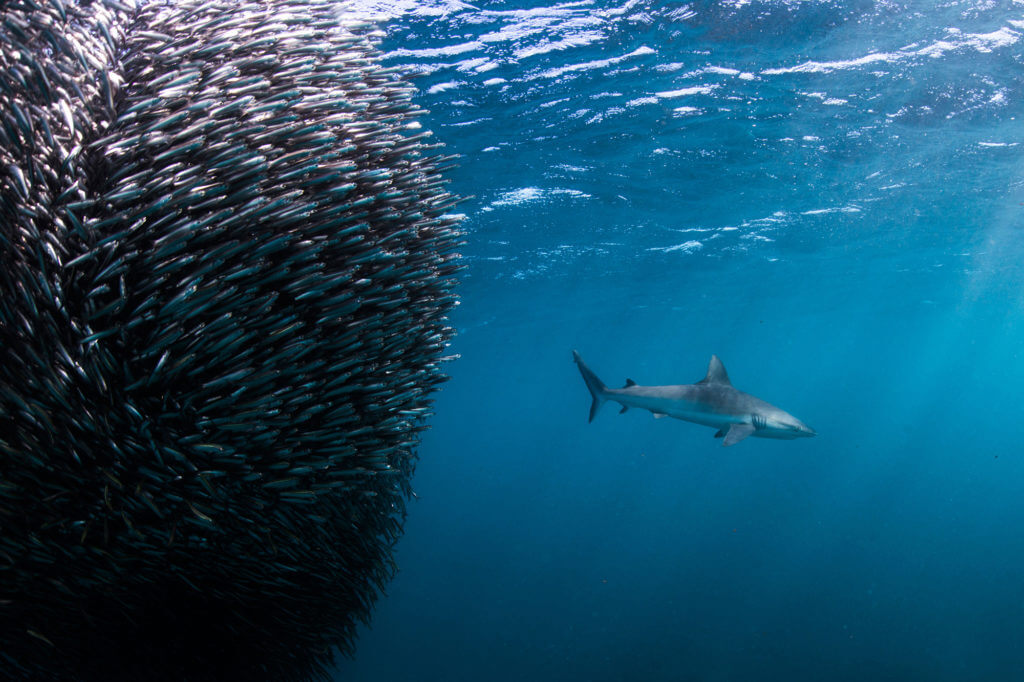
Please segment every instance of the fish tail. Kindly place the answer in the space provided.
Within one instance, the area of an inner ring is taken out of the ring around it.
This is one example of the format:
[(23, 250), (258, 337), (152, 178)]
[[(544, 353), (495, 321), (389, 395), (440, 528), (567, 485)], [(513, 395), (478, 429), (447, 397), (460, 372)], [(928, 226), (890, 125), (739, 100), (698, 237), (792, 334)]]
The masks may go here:
[(605, 395), (607, 387), (587, 365), (586, 365), (577, 351), (573, 350), (573, 358), (576, 363), (583, 378), (592, 396), (592, 403), (590, 409), (588, 421), (592, 422), (600, 407), (606, 399)]

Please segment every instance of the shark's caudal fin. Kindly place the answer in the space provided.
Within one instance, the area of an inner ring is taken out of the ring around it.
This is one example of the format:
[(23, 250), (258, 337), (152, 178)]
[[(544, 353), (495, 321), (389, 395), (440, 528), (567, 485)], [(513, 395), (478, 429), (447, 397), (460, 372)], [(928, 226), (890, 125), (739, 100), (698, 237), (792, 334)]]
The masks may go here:
[(592, 402), (589, 414), (589, 421), (593, 421), (594, 418), (605, 399), (604, 395), (606, 388), (605, 384), (601, 381), (593, 371), (586, 365), (577, 351), (573, 350), (573, 358), (576, 363), (583, 378), (592, 396)]

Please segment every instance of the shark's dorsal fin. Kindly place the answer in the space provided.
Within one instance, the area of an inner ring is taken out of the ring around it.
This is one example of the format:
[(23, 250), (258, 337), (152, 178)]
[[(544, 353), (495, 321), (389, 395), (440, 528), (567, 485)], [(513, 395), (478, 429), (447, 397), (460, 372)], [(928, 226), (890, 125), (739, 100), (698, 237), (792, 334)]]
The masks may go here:
[(727, 372), (723, 364), (717, 355), (712, 355), (705, 378), (697, 383), (702, 384), (709, 384), (713, 383), (731, 385)]
[(637, 383), (631, 379), (627, 378), (626, 381), (624, 388), (628, 388), (637, 385)]

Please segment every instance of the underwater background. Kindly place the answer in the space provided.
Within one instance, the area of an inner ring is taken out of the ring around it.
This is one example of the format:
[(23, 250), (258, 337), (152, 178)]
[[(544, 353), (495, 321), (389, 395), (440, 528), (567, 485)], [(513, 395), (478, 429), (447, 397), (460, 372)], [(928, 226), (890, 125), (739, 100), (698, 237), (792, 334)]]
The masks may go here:
[[(1024, 461), (1022, 457), (1024, 296), (1024, 1), (746, 0), (676, 3), (599, 0), (561, 3), (359, 0), (360, 10), (380, 20), (385, 64), (415, 72), (424, 125), (461, 158), (450, 188), (464, 196), (465, 262), (449, 374), (422, 444), (405, 534), (397, 547), (398, 574), (338, 680), (1006, 680), (1024, 677)], [(725, 450), (706, 427), (608, 406), (588, 425), (589, 396), (571, 357), (576, 348), (607, 385), (692, 383), (703, 377), (712, 352), (720, 356), (736, 386), (788, 411), (818, 431), (817, 438), (788, 441), (749, 439)]]

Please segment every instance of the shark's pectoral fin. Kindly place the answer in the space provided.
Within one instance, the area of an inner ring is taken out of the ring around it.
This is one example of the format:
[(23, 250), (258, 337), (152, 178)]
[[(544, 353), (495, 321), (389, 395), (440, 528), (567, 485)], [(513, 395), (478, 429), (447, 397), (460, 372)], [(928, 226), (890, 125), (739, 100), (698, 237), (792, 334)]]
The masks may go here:
[(749, 424), (733, 424), (729, 429), (723, 441), (723, 446), (730, 446), (741, 441), (749, 436), (755, 431), (755, 427)]
[(668, 415), (664, 413), (656, 412), (652, 412), (654, 418), (657, 419), (663, 418)]
[(714, 434), (714, 438), (721, 438), (725, 436), (729, 429), (723, 428), (719, 430)]
[(623, 405), (619, 413), (620, 414), (622, 414), (628, 411), (629, 407), (627, 405)]

